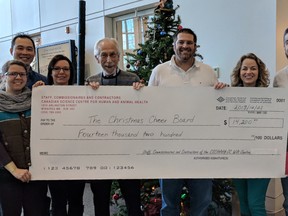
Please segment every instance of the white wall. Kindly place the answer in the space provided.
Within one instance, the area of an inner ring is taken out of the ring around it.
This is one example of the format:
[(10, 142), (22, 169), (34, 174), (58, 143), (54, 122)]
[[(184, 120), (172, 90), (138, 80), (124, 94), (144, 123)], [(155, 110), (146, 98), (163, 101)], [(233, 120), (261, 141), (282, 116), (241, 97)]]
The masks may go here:
[(19, 4), (19, 0), (10, 0), (11, 2), (11, 8), (12, 14), (11, 12), (12, 28), (12, 33), (19, 32), (24, 32), (28, 30), (30, 34), (37, 33), (39, 32), (40, 28), (39, 6), (39, 4), (38, 0), (21, 0), (21, 4)]
[(220, 67), (220, 80), (230, 83), (230, 75), (236, 63), (242, 55), (252, 51), (265, 62), (271, 73), (274, 73), (276, 60), (275, 38), (276, 26), (276, 1), (266, 0), (216, 0), (218, 1), (204, 0), (199, 1), (193, 0), (174, 0), (174, 4), (179, 4), (180, 6), (178, 13), (181, 15), (183, 27), (188, 27), (194, 30), (198, 37), (198, 43), (201, 47), (197, 50), (204, 56), (204, 62), (214, 67), (216, 66)]
[[(219, 0), (215, 1), (207, 0), (174, 0), (174, 6), (181, 5), (177, 12), (182, 20), (182, 25), (193, 29), (196, 33), (198, 37), (198, 42), (201, 46), (198, 51), (204, 56), (204, 62), (212, 66), (218, 66), (220, 69), (220, 80), (230, 83), (230, 74), (240, 56), (248, 52), (254, 52), (266, 63), (272, 74), (276, 71), (276, 0)], [(7, 59), (11, 58), (9, 51), (11, 36), (19, 31), (31, 33), (41, 32), (42, 42), (43, 45), (49, 43), (70, 39), (75, 39), (77, 46), (78, 32), (78, 7), (79, 1), (63, 0), (0, 0), (0, 64), (2, 65)], [(93, 47), (95, 42), (103, 37), (112, 35), (112, 18), (120, 14), (128, 13), (136, 9), (150, 7), (154, 8), (158, 0), (86, 0), (86, 76), (100, 71), (100, 67), (96, 62), (93, 55)], [(65, 33), (65, 26), (70, 26), (70, 34)], [(287, 0), (280, 0), (284, 2)]]
[(3, 38), (8, 36), (12, 34), (12, 25), (10, 17), (10, 12), (9, 14), (10, 10), (11, 12), (10, 1), (4, 0), (0, 0), (0, 21), (1, 25), (0, 30), (0, 41)]
[(10, 2), (11, 1), (4, 0), (0, 0), (0, 70), (3, 64), (3, 63), (10, 59), (9, 51), (10, 47), (10, 42), (12, 38), (11, 36), (12, 32), (12, 23), (10, 18), (9, 20), (10, 15), (9, 11), (11, 11)]
[[(76, 47), (78, 44), (78, 25), (79, 1), (63, 0), (20, 0), (0, 0), (0, 55), (0, 65), (2, 65), (8, 60), (12, 58), (9, 52), (10, 44), (13, 35), (19, 32), (25, 32), (30, 34), (41, 33), (42, 45), (64, 40), (71, 39), (76, 41)], [(158, 0), (100, 0), (86, 0), (86, 36), (85, 40), (86, 44), (85, 52), (86, 67), (85, 72), (86, 76), (102, 71), (94, 59), (93, 50), (95, 42), (106, 36), (112, 37), (113, 35), (112, 18), (120, 14), (129, 13), (137, 8), (144, 9), (148, 7), (153, 7)], [(65, 30), (66, 26), (70, 28), (70, 33), (66, 35)]]

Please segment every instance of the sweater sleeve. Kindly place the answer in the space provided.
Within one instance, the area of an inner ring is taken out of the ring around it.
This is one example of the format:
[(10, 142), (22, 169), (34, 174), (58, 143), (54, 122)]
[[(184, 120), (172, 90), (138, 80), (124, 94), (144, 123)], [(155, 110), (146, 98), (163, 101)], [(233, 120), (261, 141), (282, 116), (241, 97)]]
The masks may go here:
[(1, 138), (0, 140), (0, 166), (4, 166), (11, 162), (12, 160), (5, 148), (3, 142)]

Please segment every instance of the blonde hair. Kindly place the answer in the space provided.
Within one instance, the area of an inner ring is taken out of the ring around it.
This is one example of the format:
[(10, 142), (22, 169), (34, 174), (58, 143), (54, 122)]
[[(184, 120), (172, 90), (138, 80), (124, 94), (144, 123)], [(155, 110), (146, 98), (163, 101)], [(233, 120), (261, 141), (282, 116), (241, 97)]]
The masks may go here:
[(238, 62), (237, 63), (231, 75), (231, 86), (237, 87), (238, 86), (243, 86), (243, 82), (240, 77), (240, 73), (242, 64), (244, 60), (248, 58), (249, 59), (255, 60), (258, 66), (258, 72), (259, 70), (258, 78), (256, 81), (256, 86), (254, 87), (268, 87), (270, 83), (269, 74), (269, 72), (264, 62), (254, 54), (253, 53), (249, 53), (247, 54), (242, 56)]

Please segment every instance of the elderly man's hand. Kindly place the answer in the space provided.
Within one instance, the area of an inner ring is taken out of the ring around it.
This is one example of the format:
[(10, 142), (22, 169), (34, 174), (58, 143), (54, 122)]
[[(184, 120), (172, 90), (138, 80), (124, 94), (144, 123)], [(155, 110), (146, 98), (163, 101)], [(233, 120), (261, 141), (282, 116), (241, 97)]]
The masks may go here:
[(89, 82), (88, 85), (92, 87), (93, 90), (97, 90), (100, 86), (99, 82), (96, 82), (92, 81), (94, 82)]
[(139, 90), (146, 85), (142, 84), (144, 83), (138, 82), (133, 82), (133, 87), (135, 90)]

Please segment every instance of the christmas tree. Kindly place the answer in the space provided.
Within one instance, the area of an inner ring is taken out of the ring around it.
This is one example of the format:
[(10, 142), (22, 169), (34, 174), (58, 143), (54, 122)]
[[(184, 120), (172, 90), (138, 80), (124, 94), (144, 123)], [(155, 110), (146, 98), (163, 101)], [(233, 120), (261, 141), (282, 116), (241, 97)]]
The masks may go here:
[[(180, 17), (176, 15), (176, 11), (179, 7), (179, 4), (174, 9), (173, 0), (161, 0), (154, 11), (154, 17), (147, 24), (148, 29), (145, 33), (145, 43), (139, 44), (139, 48), (136, 49), (134, 53), (126, 53), (128, 65), (127, 66), (127, 70), (135, 73), (147, 84), (152, 71), (157, 65), (165, 62), (171, 59), (172, 55), (174, 54), (173, 45), (173, 36), (178, 30), (182, 29)], [(141, 194), (142, 208), (145, 216), (160, 216), (161, 200), (161, 192), (159, 188), (159, 180), (142, 180)], [(209, 216), (224, 215), (223, 213), (219, 213), (219, 209), (224, 209), (224, 211), (231, 215), (231, 191), (233, 190), (231, 182), (226, 179), (216, 180), (213, 180), (213, 201), (209, 210)], [(181, 216), (188, 215), (190, 201), (188, 190), (184, 186), (181, 197)], [(196, 53), (195, 56), (203, 60), (202, 54)], [(114, 198), (119, 198), (117, 192)], [(126, 215), (121, 213), (116, 216)], [(124, 206), (118, 206), (122, 209)], [(199, 44), (196, 48), (200, 48)]]
[(135, 53), (126, 53), (128, 65), (127, 66), (128, 71), (134, 72), (142, 79), (147, 83), (149, 79), (152, 69), (159, 64), (170, 60), (174, 53), (173, 48), (173, 36), (178, 30), (182, 28), (180, 18), (178, 15), (176, 19), (175, 13), (179, 6), (173, 8), (173, 0), (161, 0), (154, 11), (154, 16), (151, 21), (147, 23), (148, 25), (148, 29), (145, 33), (145, 39), (146, 39), (144, 44), (139, 44), (139, 48), (135, 50)]
[[(174, 9), (173, 0), (161, 0), (154, 11), (154, 15), (150, 22), (147, 23), (148, 30), (144, 33), (145, 41), (143, 44), (138, 44), (139, 48), (135, 50), (135, 53), (126, 53), (128, 65), (127, 66), (127, 70), (135, 73), (147, 84), (153, 68), (162, 63), (170, 60), (174, 53), (173, 46), (173, 36), (178, 30), (182, 29), (180, 17), (176, 15), (176, 11), (179, 7), (178, 5)], [(142, 206), (145, 216), (157, 216), (160, 214), (161, 202), (161, 194), (159, 186), (159, 180), (142, 180), (141, 194)]]

